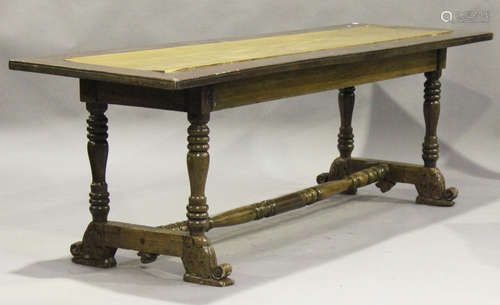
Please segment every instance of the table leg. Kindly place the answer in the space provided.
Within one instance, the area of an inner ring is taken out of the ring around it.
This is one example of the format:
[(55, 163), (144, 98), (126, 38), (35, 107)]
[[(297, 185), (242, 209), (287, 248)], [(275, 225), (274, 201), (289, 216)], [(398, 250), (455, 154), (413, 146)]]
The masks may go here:
[(339, 89), (338, 101), (340, 113), (341, 124), (339, 129), (338, 140), (338, 148), (341, 158), (347, 159), (351, 158), (351, 154), (354, 147), (352, 123), (352, 116), (355, 102), (354, 87), (348, 87), (346, 88)]
[(436, 168), (436, 163), (439, 157), (439, 146), (437, 134), (437, 128), (440, 112), (440, 100), (441, 84), (439, 80), (442, 71), (433, 71), (424, 73), (426, 79), (424, 86), (424, 103), (423, 110), (425, 122), (425, 136), (423, 146), (423, 150), (422, 159), (423, 157), (425, 167), (432, 168)]
[(108, 121), (104, 113), (107, 108), (107, 104), (95, 103), (87, 103), (86, 108), (90, 114), (87, 121), (88, 141), (87, 149), (92, 173), (92, 179), (90, 197), (90, 211), (92, 215), (92, 221), (89, 225), (85, 233), (82, 241), (71, 245), (71, 252), (73, 256), (73, 262), (80, 264), (106, 268), (115, 266), (116, 262), (114, 256), (116, 249), (100, 245), (99, 240), (99, 234), (96, 228), (95, 224), (107, 222), (107, 216), (109, 212), (109, 195), (105, 178), (108, 149), (107, 137)]
[(231, 266), (228, 264), (217, 265), (216, 255), (214, 250), (205, 234), (209, 226), (208, 210), (208, 206), (206, 202), (205, 187), (208, 172), (209, 162), (209, 129), (207, 125), (209, 118), (209, 113), (203, 114), (188, 113), (188, 119), (191, 124), (188, 129), (188, 142), (187, 165), (190, 183), (191, 193), (187, 207), (187, 225), (191, 238), (185, 238), (182, 259), (185, 269), (184, 281), (215, 286), (227, 286), (234, 283), (228, 276), (231, 272)]
[[(340, 157), (334, 160), (331, 166), (328, 174), (322, 174), (318, 176), (317, 181), (319, 183), (329, 181), (342, 179), (353, 173), (350, 163), (351, 156), (354, 146), (352, 123), (352, 117), (355, 101), (354, 87), (339, 88), (338, 100), (340, 115), (340, 125), (338, 137), (338, 145), (337, 145), (340, 155)], [(356, 194), (356, 188), (351, 188), (343, 192), (345, 194)]]
[(441, 74), (441, 70), (424, 73), (426, 80), (424, 84), (424, 101), (423, 110), (425, 122), (425, 136), (423, 146), (423, 152), (422, 157), (424, 161), (424, 171), (422, 171), (420, 182), (415, 185), (419, 195), (416, 200), (417, 203), (445, 206), (450, 206), (454, 204), (453, 200), (458, 194), (457, 188), (445, 188), (445, 181), (444, 177), (436, 165), (439, 155), (439, 146), (437, 134), (437, 128), (440, 111), (440, 102), (441, 84), (439, 80)]

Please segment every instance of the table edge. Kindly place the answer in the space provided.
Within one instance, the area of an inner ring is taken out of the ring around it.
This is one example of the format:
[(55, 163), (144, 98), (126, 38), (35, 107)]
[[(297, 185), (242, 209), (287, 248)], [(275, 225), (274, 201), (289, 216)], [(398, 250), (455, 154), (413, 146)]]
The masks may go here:
[[(275, 73), (311, 68), (322, 66), (361, 61), (367, 57), (378, 57), (382, 58), (445, 48), (493, 39), (493, 32), (472, 32), (454, 29), (452, 33), (425, 37), (413, 40), (399, 40), (382, 43), (296, 54), (222, 65), (197, 68), (196, 71), (180, 71), (169, 73), (162, 72), (109, 67), (72, 62), (63, 60), (76, 54), (68, 54), (35, 58), (17, 59), (9, 59), (9, 69), (102, 81), (108, 81), (126, 84), (173, 90), (177, 90), (210, 85), (229, 81)], [(264, 37), (280, 34), (297, 33), (324, 29), (339, 28), (347, 25), (334, 26), (277, 33), (267, 33), (250, 37)], [(169, 46), (201, 43), (200, 41), (170, 43)], [(123, 49), (112, 52), (127, 52), (135, 49)], [(96, 54), (108, 51), (87, 52), (86, 54)], [(226, 41), (240, 39), (241, 38), (227, 38)], [(229, 69), (225, 72), (221, 70), (224, 66)], [(205, 42), (220, 41), (224, 40), (207, 40)], [(87, 56), (80, 52), (77, 56)], [(366, 24), (357, 24), (354, 26), (360, 26)]]

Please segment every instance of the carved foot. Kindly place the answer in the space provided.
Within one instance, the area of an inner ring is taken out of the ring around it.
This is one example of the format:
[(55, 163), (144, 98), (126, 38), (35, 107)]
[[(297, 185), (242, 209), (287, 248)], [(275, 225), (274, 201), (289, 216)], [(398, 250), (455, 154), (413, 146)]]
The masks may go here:
[(84, 235), (83, 240), (72, 244), (70, 248), (70, 251), (73, 256), (72, 260), (74, 263), (101, 268), (108, 268), (116, 266), (116, 262), (114, 255), (117, 249), (99, 245), (100, 235), (94, 223), (91, 223), (88, 227)]
[(420, 177), (420, 182), (415, 185), (419, 195), (416, 199), (416, 202), (420, 204), (434, 205), (437, 206), (452, 206), (456, 203), (452, 200), (458, 196), (458, 189), (453, 187), (449, 188), (445, 188), (445, 180), (442, 174), (439, 169), (435, 168), (423, 168)]
[(217, 265), (215, 252), (213, 248), (206, 237), (202, 236), (193, 236), (191, 237), (187, 237), (184, 241), (184, 247), (182, 259), (186, 272), (184, 276), (184, 281), (200, 284), (221, 287), (228, 286), (234, 284), (234, 281), (228, 277), (232, 271), (231, 265), (227, 264), (223, 264)]

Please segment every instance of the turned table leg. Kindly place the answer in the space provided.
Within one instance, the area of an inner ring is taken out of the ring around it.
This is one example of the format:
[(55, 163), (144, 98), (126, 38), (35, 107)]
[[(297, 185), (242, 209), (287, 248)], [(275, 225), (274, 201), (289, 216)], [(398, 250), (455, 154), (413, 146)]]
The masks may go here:
[(355, 89), (354, 87), (348, 87), (346, 88), (339, 89), (338, 101), (340, 113), (341, 124), (339, 129), (338, 140), (338, 145), (337, 145), (341, 158), (347, 159), (351, 158), (351, 154), (353, 150), (354, 146), (354, 138), (352, 126), (352, 116), (354, 107), (355, 97), (354, 93)]
[[(350, 164), (351, 154), (354, 147), (354, 138), (352, 126), (352, 117), (355, 100), (354, 87), (339, 88), (338, 101), (340, 116), (340, 125), (338, 137), (338, 144), (337, 146), (341, 157), (335, 159), (331, 165), (329, 173), (322, 174), (317, 177), (317, 182), (322, 183), (329, 181), (342, 179), (353, 173)], [(351, 188), (343, 192), (345, 194), (356, 194), (356, 188)]]
[(424, 84), (425, 89), (423, 110), (425, 122), (425, 136), (423, 146), (423, 150), (422, 159), (423, 157), (425, 167), (432, 168), (436, 168), (436, 163), (439, 157), (439, 146), (437, 134), (437, 128), (440, 112), (440, 93), (441, 84), (439, 80), (442, 71), (425, 72), (426, 81)]
[(422, 157), (424, 161), (424, 169), (421, 174), (420, 181), (416, 186), (419, 195), (416, 200), (417, 203), (444, 206), (450, 206), (454, 204), (453, 200), (458, 194), (457, 188), (445, 188), (445, 182), (444, 177), (440, 171), (436, 166), (437, 161), (439, 157), (439, 146), (437, 134), (437, 128), (440, 111), (440, 104), (441, 84), (439, 80), (441, 74), (441, 70), (424, 73), (426, 80), (424, 84), (424, 101), (423, 110), (425, 122), (425, 135), (422, 152), (423, 151)]
[[(191, 194), (187, 206), (187, 225), (191, 238), (185, 238), (182, 260), (185, 268), (184, 280), (195, 283), (216, 286), (227, 286), (233, 284), (233, 280), (227, 277), (232, 272), (230, 264), (217, 265), (216, 255), (214, 250), (205, 234), (209, 227), (209, 223), (207, 199), (205, 195), (205, 187), (209, 165), (209, 129), (207, 125), (209, 118), (209, 112), (198, 111), (194, 111), (188, 114), (188, 119), (191, 124), (188, 128), (188, 143), (187, 166), (190, 183)], [(210, 97), (210, 92), (206, 92), (202, 91), (200, 98), (204, 100)]]
[(106, 268), (115, 266), (116, 262), (114, 256), (116, 249), (99, 245), (99, 237), (94, 224), (107, 222), (107, 216), (109, 212), (109, 194), (107, 190), (107, 184), (105, 180), (106, 166), (108, 153), (107, 132), (108, 127), (107, 124), (108, 120), (104, 114), (107, 108), (107, 104), (95, 103), (87, 103), (86, 108), (90, 114), (87, 120), (88, 142), (87, 147), (92, 176), (91, 190), (89, 195), (90, 209), (92, 216), (92, 221), (89, 225), (85, 233), (82, 241), (72, 244), (71, 249), (73, 256), (73, 262), (80, 264)]

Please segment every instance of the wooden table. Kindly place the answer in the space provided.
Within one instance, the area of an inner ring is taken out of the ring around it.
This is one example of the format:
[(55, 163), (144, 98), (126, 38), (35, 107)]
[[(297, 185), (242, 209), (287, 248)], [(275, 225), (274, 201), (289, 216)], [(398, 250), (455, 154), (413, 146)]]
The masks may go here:
[[(234, 283), (229, 277), (231, 265), (217, 263), (215, 252), (205, 234), (211, 228), (239, 224), (271, 216), (311, 204), (341, 192), (355, 195), (357, 188), (373, 183), (385, 193), (397, 183), (415, 184), (418, 194), (417, 203), (450, 207), (458, 193), (457, 188), (446, 188), (444, 178), (436, 164), (440, 152), (436, 132), (440, 106), (440, 75), (446, 64), (446, 52), (449, 47), (493, 39), (492, 33), (475, 33), (438, 29), (416, 28), (359, 24), (337, 26), (235, 39), (180, 43), (138, 49), (95, 52), (39, 58), (13, 60), (9, 62), (10, 69), (68, 76), (80, 79), (80, 97), (90, 114), (88, 121), (88, 152), (92, 174), (90, 198), (90, 210), (93, 220), (88, 226), (81, 242), (74, 243), (71, 248), (74, 263), (106, 268), (116, 266), (114, 255), (118, 248), (138, 250), (143, 263), (151, 262), (160, 254), (181, 257), (185, 268), (184, 281), (223, 287)], [(209, 218), (205, 189), (209, 160), (209, 129), (207, 125), (212, 111), (339, 88), (338, 99), (341, 117), (338, 145), (340, 156), (333, 161), (328, 172), (317, 176), (318, 185), (290, 194), (235, 209)], [(108, 151), (106, 110), (109, 104), (115, 104), (187, 112), (189, 122), (187, 164), (191, 190), (187, 207), (187, 221), (156, 227), (108, 221), (109, 197), (105, 176)], [(351, 125), (354, 102), (354, 86), (423, 72), (426, 78), (423, 108), (426, 129), (423, 146), (424, 166), (412, 164), (350, 157), (353, 147), (353, 131)]]

